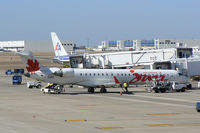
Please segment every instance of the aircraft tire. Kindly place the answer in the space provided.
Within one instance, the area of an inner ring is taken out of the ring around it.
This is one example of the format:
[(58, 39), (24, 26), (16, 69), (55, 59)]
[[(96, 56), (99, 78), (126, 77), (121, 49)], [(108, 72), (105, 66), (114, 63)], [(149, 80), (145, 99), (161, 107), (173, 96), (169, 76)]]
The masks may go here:
[(158, 88), (154, 88), (155, 93), (159, 93), (160, 92)]
[(102, 87), (100, 90), (101, 93), (106, 93), (107, 91), (105, 87)]
[(161, 93), (165, 93), (166, 92), (166, 88), (162, 88), (160, 89)]
[(185, 88), (184, 86), (181, 90), (181, 92), (185, 92)]
[(89, 87), (88, 90), (89, 93), (94, 93), (94, 88), (93, 87)]
[(37, 85), (36, 88), (41, 88), (41, 85)]

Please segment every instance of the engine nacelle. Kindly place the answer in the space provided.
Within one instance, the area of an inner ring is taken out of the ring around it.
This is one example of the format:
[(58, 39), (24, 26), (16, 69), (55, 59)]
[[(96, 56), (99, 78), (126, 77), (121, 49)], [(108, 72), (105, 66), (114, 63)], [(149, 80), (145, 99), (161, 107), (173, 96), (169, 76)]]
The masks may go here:
[(63, 77), (73, 77), (74, 75), (74, 69), (70, 68), (64, 68), (62, 69), (63, 75)]
[(29, 77), (30, 77), (30, 73), (24, 73), (24, 76)]
[(63, 77), (63, 71), (61, 70), (57, 70), (59, 71), (55, 71), (53, 74), (57, 76)]
[(74, 70), (70, 68), (64, 68), (59, 70), (58, 70), (53, 73), (54, 75), (62, 77), (70, 77), (74, 76)]

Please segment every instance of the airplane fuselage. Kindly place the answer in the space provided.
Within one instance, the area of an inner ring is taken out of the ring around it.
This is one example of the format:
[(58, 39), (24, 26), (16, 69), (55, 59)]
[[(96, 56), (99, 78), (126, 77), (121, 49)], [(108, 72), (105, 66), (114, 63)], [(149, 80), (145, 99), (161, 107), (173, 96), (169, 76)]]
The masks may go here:
[(33, 78), (44, 81), (45, 82), (59, 84), (59, 85), (74, 84), (89, 87), (97, 87), (104, 86), (108, 87), (113, 85), (125, 83), (125, 82), (131, 85), (132, 84), (136, 85), (141, 84), (150, 84), (154, 81), (175, 81), (181, 83), (186, 83), (188, 82), (188, 78), (184, 76), (179, 75), (177, 71), (173, 70), (154, 70), (134, 69), (136, 70), (128, 69), (82, 69), (64, 68), (60, 70), (62, 72), (62, 76), (57, 76), (54, 74), (52, 74), (60, 69), (56, 68), (50, 69), (52, 73), (47, 75), (45, 74), (41, 71), (40, 70), (30, 74), (32, 78)]

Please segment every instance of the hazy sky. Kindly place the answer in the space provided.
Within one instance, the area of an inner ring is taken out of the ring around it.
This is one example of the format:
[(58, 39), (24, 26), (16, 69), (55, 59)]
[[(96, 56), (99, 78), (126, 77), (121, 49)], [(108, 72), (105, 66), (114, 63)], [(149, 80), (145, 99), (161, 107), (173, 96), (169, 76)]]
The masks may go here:
[(55, 31), (61, 40), (74, 40), (78, 42), (78, 44), (85, 45), (89, 43), (90, 46), (100, 44), (102, 40), (115, 40), (138, 39), (148, 39), (161, 38), (165, 39), (170, 38), (200, 38), (200, 0), (0, 0), (0, 41), (13, 40), (50, 40), (50, 32)]

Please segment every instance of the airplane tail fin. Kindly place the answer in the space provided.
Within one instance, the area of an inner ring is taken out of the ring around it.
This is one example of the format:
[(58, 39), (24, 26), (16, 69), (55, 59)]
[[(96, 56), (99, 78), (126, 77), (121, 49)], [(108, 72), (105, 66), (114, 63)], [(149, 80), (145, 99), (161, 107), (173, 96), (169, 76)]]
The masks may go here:
[(51, 32), (51, 36), (54, 49), (55, 53), (55, 56), (61, 56), (68, 55), (63, 46), (62, 45), (62, 44), (59, 39), (55, 32)]
[(45, 66), (42, 66), (33, 55), (32, 52), (28, 51), (22, 51), (24, 52), (19, 52), (15, 53), (20, 56), (21, 56), (22, 60), (25, 65), (28, 72), (34, 72), (39, 70)]

